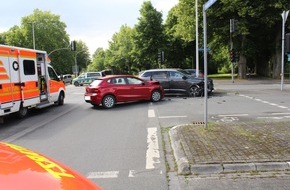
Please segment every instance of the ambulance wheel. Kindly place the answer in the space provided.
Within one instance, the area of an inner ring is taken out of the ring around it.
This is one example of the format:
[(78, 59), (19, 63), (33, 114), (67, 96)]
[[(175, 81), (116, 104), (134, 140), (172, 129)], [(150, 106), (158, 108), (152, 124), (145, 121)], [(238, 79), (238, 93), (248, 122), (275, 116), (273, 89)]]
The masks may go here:
[(20, 106), (20, 108), (18, 114), (18, 115), (20, 118), (24, 118), (28, 113), (28, 108), (27, 107), (23, 107), (22, 103)]
[(58, 98), (57, 105), (59, 105), (60, 106), (64, 104), (64, 93), (62, 92), (61, 91)]

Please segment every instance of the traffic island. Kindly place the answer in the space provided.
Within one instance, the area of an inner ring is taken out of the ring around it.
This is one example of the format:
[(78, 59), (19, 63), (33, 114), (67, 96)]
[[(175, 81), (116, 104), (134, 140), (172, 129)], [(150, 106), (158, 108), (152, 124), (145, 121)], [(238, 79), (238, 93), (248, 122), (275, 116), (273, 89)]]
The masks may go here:
[(290, 128), (287, 122), (263, 122), (259, 121), (257, 122), (245, 123), (241, 122), (233, 123), (210, 123), (206, 129), (201, 125), (192, 124), (175, 126), (168, 132), (171, 140), (171, 144), (178, 169), (178, 174), (184, 175), (193, 174), (216, 173), (242, 172), (259, 171), (290, 170)]

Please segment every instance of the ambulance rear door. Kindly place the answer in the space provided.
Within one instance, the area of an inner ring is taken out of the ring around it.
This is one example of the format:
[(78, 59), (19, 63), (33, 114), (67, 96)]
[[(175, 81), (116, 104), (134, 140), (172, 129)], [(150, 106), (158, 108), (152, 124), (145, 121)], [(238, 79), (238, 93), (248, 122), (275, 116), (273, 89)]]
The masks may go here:
[(13, 70), (11, 72), (11, 68), (12, 70), (14, 66), (16, 68), (19, 66), (16, 64), (10, 63), (9, 52), (9, 50), (7, 49), (1, 48), (0, 51), (0, 105), (1, 113), (6, 111), (3, 110), (8, 110), (13, 107), (15, 98), (14, 99), (13, 87), (13, 83), (12, 78), (14, 78), (14, 80), (18, 80), (17, 79), (18, 74), (16, 77), (12, 77), (11, 74), (14, 73)]

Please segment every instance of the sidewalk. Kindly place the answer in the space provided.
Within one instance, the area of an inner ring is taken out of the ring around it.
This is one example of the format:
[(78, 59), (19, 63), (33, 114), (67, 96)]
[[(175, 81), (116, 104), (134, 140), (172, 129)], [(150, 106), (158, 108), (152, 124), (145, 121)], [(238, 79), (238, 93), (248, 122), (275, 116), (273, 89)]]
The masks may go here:
[(169, 133), (171, 144), (178, 169), (178, 174), (200, 174), (225, 173), (251, 171), (259, 171), (290, 170), (290, 127), (289, 122), (270, 122), (244, 123), (240, 122), (231, 124), (219, 123), (210, 124), (206, 130), (203, 125), (183, 125), (172, 128)]

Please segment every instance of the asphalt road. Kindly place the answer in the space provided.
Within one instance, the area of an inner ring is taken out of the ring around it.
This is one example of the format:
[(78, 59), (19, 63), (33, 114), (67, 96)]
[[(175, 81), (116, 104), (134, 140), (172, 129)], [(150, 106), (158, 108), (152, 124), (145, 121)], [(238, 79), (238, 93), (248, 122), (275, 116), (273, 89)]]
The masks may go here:
[(156, 118), (148, 118), (148, 109), (153, 105), (149, 102), (143, 102), (118, 105), (114, 109), (106, 110), (102, 108), (95, 109), (89, 104), (85, 103), (83, 97), (84, 87), (67, 86), (67, 95), (64, 106), (59, 107), (55, 106), (41, 110), (33, 110), (26, 119), (21, 120), (11, 116), (5, 119), (5, 124), (0, 128), (1, 140), (23, 146), (53, 158), (69, 166), (98, 184), (105, 189), (168, 189), (165, 166), (165, 162), (162, 150), (162, 143), (160, 131)]
[[(156, 103), (146, 102), (124, 104), (118, 105), (113, 109), (105, 110), (101, 108), (95, 109), (90, 105), (84, 102), (83, 97), (84, 87), (76, 87), (69, 85), (67, 89), (67, 95), (64, 106), (59, 107), (55, 106), (41, 110), (32, 110), (27, 118), (21, 120), (11, 116), (5, 119), (5, 124), (1, 124), (0, 133), (0, 140), (20, 145), (42, 153), (57, 160), (71, 167), (106, 189), (168, 189), (168, 183), (166, 171), (166, 165), (162, 146), (161, 129), (177, 125), (204, 121), (204, 97), (191, 98), (168, 96), (161, 102)], [(279, 83), (271, 83), (265, 84), (259, 81), (239, 82), (233, 84), (229, 81), (215, 81), (216, 92), (208, 98), (208, 121), (227, 122), (235, 122), (251, 120), (290, 120), (290, 88), (287, 84), (284, 91), (280, 91)], [(185, 184), (172, 184), (173, 178), (170, 183), (172, 189), (178, 189)], [(195, 180), (206, 187), (206, 183), (199, 179), (186, 180), (190, 182)], [(199, 189), (198, 186), (191, 185), (192, 189)], [(209, 178), (208, 185), (214, 182)], [(221, 184), (227, 184), (226, 180)]]

